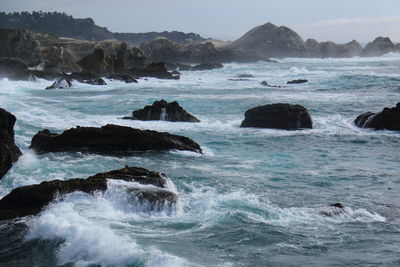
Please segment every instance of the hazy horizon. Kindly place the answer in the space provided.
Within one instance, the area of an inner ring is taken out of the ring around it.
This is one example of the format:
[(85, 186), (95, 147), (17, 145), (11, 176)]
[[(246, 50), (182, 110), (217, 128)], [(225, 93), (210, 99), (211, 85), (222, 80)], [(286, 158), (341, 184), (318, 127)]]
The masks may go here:
[(286, 26), (297, 32), (304, 39), (313, 38), (319, 41), (333, 41), (343, 43), (355, 39), (364, 44), (380, 36), (390, 37), (394, 42), (400, 42), (400, 16), (398, 12), (400, 8), (400, 1), (394, 0), (385, 0), (378, 2), (371, 0), (357, 0), (351, 1), (339, 0), (334, 2), (317, 2), (310, 0), (299, 1), (287, 0), (276, 1), (272, 0), (250, 0), (245, 2), (236, 0), (231, 1), (223, 0), (204, 0), (193, 3), (182, 0), (174, 0), (166, 2), (161, 0), (153, 0), (145, 2), (122, 0), (110, 2), (90, 0), (85, 1), (71, 0), (42, 0), (33, 2), (25, 0), (3, 0), (2, 9), (5, 12), (38, 11), (54, 11), (65, 12), (76, 18), (93, 18), (97, 25), (108, 28), (111, 32), (142, 32), (172, 30), (197, 33), (206, 38), (210, 37), (225, 40), (235, 40), (252, 28), (270, 21), (279, 26)]

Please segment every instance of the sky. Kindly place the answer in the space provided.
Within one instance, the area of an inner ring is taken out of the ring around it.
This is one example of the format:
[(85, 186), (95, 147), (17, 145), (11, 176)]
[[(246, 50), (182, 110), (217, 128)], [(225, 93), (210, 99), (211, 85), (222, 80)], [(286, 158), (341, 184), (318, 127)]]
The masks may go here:
[(322, 41), (330, 40), (342, 43), (355, 39), (364, 44), (374, 39), (378, 36), (387, 36), (396, 42), (400, 42), (400, 0), (237, 0), (92, 0), (0, 0), (0, 10), (5, 12), (24, 11), (59, 11), (68, 13), (77, 18), (93, 18), (97, 25), (103, 26), (114, 32), (140, 32), (172, 30), (198, 33), (204, 37), (210, 37), (225, 40), (233, 40), (239, 37), (255, 26), (270, 22), (280, 26), (286, 26), (299, 33), (303, 39), (312, 38)]

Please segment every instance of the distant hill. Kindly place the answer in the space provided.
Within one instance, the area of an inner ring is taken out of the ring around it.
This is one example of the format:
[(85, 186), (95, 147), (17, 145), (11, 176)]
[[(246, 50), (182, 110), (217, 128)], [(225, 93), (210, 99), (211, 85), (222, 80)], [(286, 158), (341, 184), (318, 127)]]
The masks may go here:
[(30, 30), (42, 33), (50, 33), (60, 37), (65, 37), (83, 40), (95, 41), (99, 41), (113, 38), (113, 33), (104, 27), (97, 26), (91, 18), (81, 19), (77, 19), (64, 13), (56, 12), (23, 12), (19, 13), (19, 12), (10, 13), (0, 12), (0, 28), (17, 29), (23, 29)]
[(105, 27), (101, 27), (95, 24), (94, 20), (90, 18), (81, 19), (75, 18), (65, 13), (55, 12), (40, 12), (18, 12), (10, 13), (0, 12), (0, 28), (15, 29), (22, 29), (35, 31), (41, 33), (52, 34), (59, 37), (65, 37), (82, 40), (95, 41), (101, 41), (111, 39), (115, 39), (139, 46), (141, 44), (152, 40), (159, 37), (163, 37), (177, 43), (186, 43), (192, 41), (202, 41), (207, 40), (199, 35), (194, 33), (185, 33), (176, 31), (168, 32), (128, 33), (114, 33), (110, 31)]

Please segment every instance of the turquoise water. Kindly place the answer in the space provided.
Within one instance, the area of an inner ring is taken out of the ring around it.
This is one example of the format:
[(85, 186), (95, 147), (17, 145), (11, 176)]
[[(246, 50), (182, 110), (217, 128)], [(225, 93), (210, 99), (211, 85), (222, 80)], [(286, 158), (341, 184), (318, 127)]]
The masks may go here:
[[(132, 208), (125, 202), (119, 183), (111, 183), (106, 193), (93, 196), (75, 193), (52, 205), (38, 216), (0, 224), (0, 265), (9, 266), (294, 266), (400, 266), (400, 260), (400, 148), (400, 132), (357, 129), (352, 122), (361, 113), (394, 106), (400, 99), (400, 55), (389, 55), (381, 58), (327, 59), (283, 59), (276, 63), (228, 64), (222, 69), (210, 71), (184, 72), (180, 81), (150, 79), (131, 84), (109, 81), (107, 86), (94, 86), (76, 83), (71, 90), (44, 91), (51, 81), (17, 82), (0, 80), (0, 106), (16, 115), (16, 141), (24, 154), (0, 182), (0, 198), (16, 187), (54, 179), (84, 178), (99, 172), (121, 168), (126, 165), (138, 166), (166, 173), (171, 181), (170, 190), (176, 190), (180, 200), (175, 210), (148, 214), (138, 207)], [(116, 157), (77, 153), (55, 153), (36, 155), (28, 149), (32, 135), (44, 128), (59, 132), (75, 126), (101, 126), (109, 123), (168, 132), (190, 137), (203, 147), (204, 155), (188, 152), (142, 153)], [(314, 129), (297, 131), (239, 128), (246, 110), (254, 106), (279, 102), (300, 104), (308, 108), (313, 119)], [(195, 124), (185, 123), (127, 121), (120, 118), (161, 98), (177, 102), (203, 122)], [(341, 202), (346, 206), (345, 213), (332, 217), (321, 216), (320, 211), (329, 210), (329, 203)], [(234, 82), (227, 80), (240, 74), (251, 74), (256, 76), (249, 81)], [(305, 77), (310, 83), (286, 86), (286, 81)], [(264, 80), (273, 85), (284, 85), (284, 88), (270, 88), (259, 85)]]

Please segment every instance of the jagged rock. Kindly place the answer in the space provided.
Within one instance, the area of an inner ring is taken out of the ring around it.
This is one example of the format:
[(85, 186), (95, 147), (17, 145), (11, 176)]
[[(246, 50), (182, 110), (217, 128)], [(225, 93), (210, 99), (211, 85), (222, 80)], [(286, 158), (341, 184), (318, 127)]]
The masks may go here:
[(130, 182), (136, 182), (146, 185), (152, 185), (156, 188), (126, 187), (129, 199), (139, 204), (145, 204), (150, 212), (165, 205), (170, 206), (175, 205), (179, 197), (174, 193), (165, 189), (167, 181), (167, 177), (163, 174), (150, 171), (142, 168), (130, 167), (126, 166), (125, 168), (104, 173), (100, 173), (85, 179), (78, 178), (67, 180), (58, 180), (48, 181), (33, 185), (25, 186), (17, 188), (0, 200), (0, 221), (24, 216), (37, 214), (58, 197), (61, 197), (69, 193), (79, 191), (91, 194), (98, 191), (103, 192), (107, 190), (107, 179), (118, 180), (122, 180)]
[(132, 112), (132, 117), (124, 117), (124, 119), (143, 120), (159, 120), (175, 122), (179, 121), (184, 122), (201, 122), (195, 117), (189, 113), (180, 106), (176, 101), (168, 103), (164, 100), (159, 100), (161, 101), (156, 101), (151, 105), (145, 107), (145, 108), (138, 110)]
[(190, 71), (194, 71), (211, 70), (216, 69), (223, 68), (223, 64), (219, 63), (202, 63), (191, 67)]
[(271, 104), (257, 107), (247, 110), (245, 114), (245, 118), (242, 122), (241, 127), (273, 128), (277, 129), (292, 130), (308, 128), (312, 128), (312, 122), (311, 117), (306, 108), (302, 106), (283, 103), (279, 103), (275, 104)]
[(255, 27), (240, 38), (231, 43), (228, 47), (237, 50), (245, 51), (251, 53), (256, 53), (259, 59), (260, 60), (272, 57), (303, 57), (306, 52), (305, 44), (301, 37), (297, 33), (286, 27), (278, 27), (270, 22), (263, 25)]
[(0, 57), (17, 57), (19, 58), (29, 65), (32, 66), (38, 65), (41, 61), (41, 55), (40, 46), (38, 42), (34, 39), (34, 35), (31, 31), (23, 30), (0, 29)]
[(124, 81), (126, 83), (137, 83), (138, 81), (134, 78), (131, 76), (127, 74), (114, 74), (109, 76), (106, 78), (113, 80), (117, 80)]
[(295, 79), (297, 80), (292, 80), (287, 82), (287, 84), (297, 84), (306, 83), (309, 81), (306, 79)]
[(38, 153), (70, 151), (78, 151), (102, 154), (113, 154), (130, 153), (134, 151), (162, 151), (174, 149), (179, 150), (185, 150), (202, 153), (199, 145), (189, 138), (182, 136), (148, 130), (144, 130), (109, 124), (100, 128), (92, 127), (82, 127), (72, 128), (65, 131), (61, 134), (52, 133), (48, 130), (44, 130), (37, 133), (32, 139), (30, 148), (34, 149)]
[(383, 130), (383, 129), (400, 131), (400, 101), (395, 107), (391, 108), (384, 108), (381, 112), (377, 113), (368, 112), (360, 115), (356, 118), (355, 122), (356, 126), (363, 128), (372, 128), (378, 130)]
[(81, 59), (78, 63), (82, 68), (84, 71), (96, 73), (100, 74), (109, 73), (113, 71), (113, 58), (110, 54), (106, 54), (104, 50), (100, 48), (97, 49), (95, 49), (93, 53)]
[(68, 50), (61, 46), (52, 45), (42, 49), (42, 54), (44, 61), (43, 66), (43, 70), (47, 72), (67, 73), (74, 72), (79, 72), (83, 69), (79, 65), (74, 62), (72, 56)]
[(60, 77), (61, 78), (57, 78), (57, 80), (50, 86), (46, 88), (46, 90), (57, 89), (67, 89), (71, 87), (72, 87), (72, 79), (68, 78)]
[(391, 40), (387, 37), (378, 37), (372, 42), (368, 43), (361, 53), (361, 56), (367, 57), (370, 56), (381, 56), (388, 53), (396, 51), (395, 50), (395, 46)]
[(14, 132), (14, 126), (16, 119), (16, 117), (0, 107), (0, 180), (11, 167), (13, 162), (14, 164), (22, 154), (19, 148), (15, 145)]

